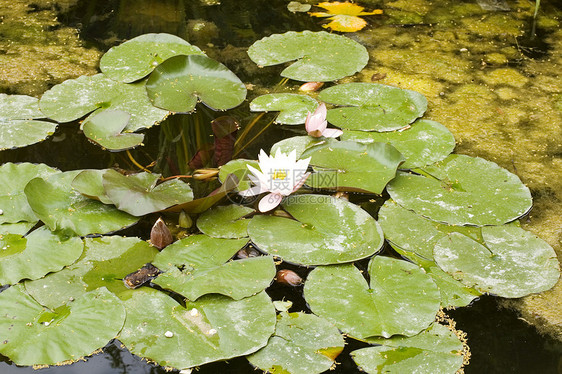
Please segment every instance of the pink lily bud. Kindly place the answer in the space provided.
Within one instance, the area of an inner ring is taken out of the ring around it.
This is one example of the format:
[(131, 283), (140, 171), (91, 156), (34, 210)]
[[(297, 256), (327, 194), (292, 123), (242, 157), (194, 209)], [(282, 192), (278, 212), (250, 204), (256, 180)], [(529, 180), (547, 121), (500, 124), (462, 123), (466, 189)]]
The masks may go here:
[(327, 111), (325, 104), (321, 103), (317, 108), (314, 113), (308, 113), (305, 125), (306, 130), (309, 135), (315, 137), (321, 137), (323, 133), (327, 127), (327, 123), (326, 119)]
[(300, 86), (299, 89), (300, 91), (309, 92), (314, 92), (321, 88), (324, 84), (323, 82), (307, 82)]

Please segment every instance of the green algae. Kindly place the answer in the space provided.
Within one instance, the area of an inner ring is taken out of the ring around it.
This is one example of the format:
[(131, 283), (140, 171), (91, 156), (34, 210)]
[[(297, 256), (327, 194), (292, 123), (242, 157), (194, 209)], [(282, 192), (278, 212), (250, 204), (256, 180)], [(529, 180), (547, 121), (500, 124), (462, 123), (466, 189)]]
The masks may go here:
[(5, 52), (0, 54), (0, 91), (13, 94), (24, 94), (38, 96), (54, 84), (83, 75), (90, 75), (96, 72), (99, 58), (101, 54), (97, 49), (84, 47), (84, 43), (79, 37), (77, 30), (69, 27), (62, 27), (57, 18), (56, 8), (62, 10), (67, 9), (75, 4), (77, 0), (50, 1), (46, 0), (35, 1), (32, 8), (31, 3), (0, 0), (0, 13), (2, 17), (0, 24), (0, 51)]

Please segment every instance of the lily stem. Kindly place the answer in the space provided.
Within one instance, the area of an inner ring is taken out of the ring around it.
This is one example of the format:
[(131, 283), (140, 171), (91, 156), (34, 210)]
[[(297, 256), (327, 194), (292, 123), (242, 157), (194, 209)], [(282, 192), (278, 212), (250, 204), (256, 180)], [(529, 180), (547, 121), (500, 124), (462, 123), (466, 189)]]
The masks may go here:
[(126, 152), (129, 158), (133, 164), (142, 170), (149, 173), (153, 173), (150, 170), (146, 168), (136, 161), (132, 155), (129, 150), (126, 150)]

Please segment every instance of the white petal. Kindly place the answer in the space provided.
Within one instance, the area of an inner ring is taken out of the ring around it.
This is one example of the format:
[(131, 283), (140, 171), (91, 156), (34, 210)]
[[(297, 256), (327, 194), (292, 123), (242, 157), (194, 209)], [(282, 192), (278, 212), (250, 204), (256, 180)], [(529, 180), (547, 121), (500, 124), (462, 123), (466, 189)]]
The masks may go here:
[(308, 157), (308, 158), (297, 161), (295, 169), (300, 170), (306, 170), (308, 167), (311, 157)]
[(329, 128), (327, 128), (323, 131), (322, 136), (331, 138), (335, 138), (338, 137), (343, 134), (343, 131), (338, 129)]
[(257, 183), (253, 180), (255, 184), (262, 184), (266, 186), (269, 184), (269, 179), (266, 175), (250, 165), (247, 165), (247, 167), (250, 171), (259, 181), (259, 183)]
[(262, 212), (266, 212), (271, 210), (278, 206), (281, 202), (283, 195), (275, 193), (270, 193), (262, 198), (259, 203), (258, 205), (258, 209)]

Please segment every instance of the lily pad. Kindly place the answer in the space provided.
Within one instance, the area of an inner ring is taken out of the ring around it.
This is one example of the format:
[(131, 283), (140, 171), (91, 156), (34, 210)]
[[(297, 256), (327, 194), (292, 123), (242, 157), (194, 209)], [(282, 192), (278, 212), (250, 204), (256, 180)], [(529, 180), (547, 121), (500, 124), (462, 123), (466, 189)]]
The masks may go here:
[(115, 80), (127, 83), (133, 82), (143, 78), (149, 74), (161, 63), (165, 60), (173, 56), (179, 55), (204, 54), (199, 48), (174, 35), (163, 33), (150, 33), (141, 35), (109, 49), (102, 57), (100, 61), (100, 69), (106, 75)]
[(195, 235), (183, 239), (167, 247), (154, 259), (153, 264), (165, 272), (152, 282), (166, 289), (174, 291), (186, 297), (190, 300), (195, 300), (203, 295), (213, 293), (221, 294), (237, 300), (256, 294), (269, 286), (275, 275), (275, 265), (271, 256), (262, 256), (234, 261), (228, 261), (248, 242), (244, 240), (232, 240), (212, 238), (204, 235)]
[(395, 177), (397, 168), (404, 161), (404, 157), (391, 144), (381, 143), (363, 144), (350, 141), (330, 141), (308, 149), (300, 158), (311, 157), (310, 163), (314, 168), (315, 172), (307, 180), (306, 184), (315, 188), (321, 188), (336, 189), (342, 191), (357, 191), (381, 194), (388, 182)]
[(142, 144), (144, 138), (144, 134), (121, 133), (126, 128), (131, 116), (129, 113), (118, 110), (106, 110), (88, 118), (83, 125), (83, 129), (85, 136), (103, 148), (112, 151), (120, 151), (133, 148)]
[(439, 289), (441, 296), (441, 307), (445, 309), (463, 307), (469, 305), (477, 298), (483, 294), (475, 289), (476, 288), (466, 286), (438, 267), (434, 262), (430, 262), (430, 263), (422, 265), (419, 264), (433, 280)]
[(21, 285), (11, 287), (0, 294), (0, 303), (2, 307), (2, 313), (0, 317), (0, 329), (2, 333), (3, 344), (0, 344), (0, 353), (8, 357), (18, 365), (52, 365), (66, 361), (79, 359), (92, 353), (105, 345), (118, 334), (123, 325), (125, 317), (125, 311), (119, 299), (105, 289), (96, 290), (85, 294), (74, 301), (61, 306), (51, 311), (38, 304), (32, 297), (25, 293)]
[(316, 138), (308, 135), (306, 136), (297, 136), (289, 138), (284, 139), (276, 143), (271, 147), (270, 154), (276, 154), (277, 150), (279, 150), (283, 153), (287, 154), (295, 150), (296, 152), (296, 158), (300, 159), (303, 153), (308, 149), (325, 141), (325, 140), (321, 138)]
[(23, 191), (28, 182), (36, 177), (45, 178), (53, 174), (61, 172), (44, 164), (38, 164), (24, 163), (16, 164), (8, 162), (0, 166), (0, 208), (3, 212), (0, 216), (0, 223), (16, 223), (22, 221), (35, 223), (39, 220), (27, 202), (27, 198)]
[(115, 81), (102, 74), (92, 76), (82, 76), (76, 79), (67, 80), (53, 87), (48, 91), (44, 93), (40, 101), (40, 108), (48, 117), (60, 122), (68, 122), (79, 119), (90, 113), (96, 114), (105, 110), (119, 110), (129, 113), (131, 117), (124, 132), (132, 132), (144, 128), (148, 128), (162, 121), (168, 116), (169, 112), (155, 107), (151, 103), (146, 93), (144, 81), (132, 84), (127, 84)]
[(260, 249), (270, 254), (283, 258), (285, 261), (305, 265), (322, 265), (342, 263), (354, 261), (370, 256), (380, 250), (384, 241), (382, 231), (376, 221), (366, 212), (357, 206), (342, 199), (335, 198), (330, 196), (309, 194), (289, 196), (281, 205), (294, 219), (265, 215), (254, 216), (248, 227), (248, 232), (253, 243)]
[(304, 289), (305, 299), (313, 312), (335, 324), (343, 332), (359, 339), (377, 336), (389, 337), (393, 335), (413, 336), (426, 328), (433, 322), (440, 305), (440, 294), (438, 288), (428, 275), (416, 265), (408, 262), (387, 257), (375, 256), (369, 263), (370, 286), (357, 268), (350, 264), (315, 268), (308, 276)]
[(22, 147), (40, 142), (53, 134), (57, 126), (57, 123), (33, 120), (39, 118), (47, 117), (39, 110), (38, 99), (30, 96), (22, 95), (12, 95), (0, 94), (0, 150)]
[(441, 304), (443, 308), (454, 307), (460, 307), (468, 305), (482, 293), (464, 285), (440, 269), (433, 260), (433, 249), (438, 241), (451, 232), (458, 232), (481, 241), (481, 228), (468, 226), (454, 226), (443, 224), (430, 220), (404, 208), (389, 199), (379, 210), (378, 218), (386, 238), (394, 249), (403, 256), (420, 265), (432, 278), (437, 285), (441, 293)]
[(193, 200), (193, 193), (189, 184), (183, 182), (178, 179), (174, 179), (157, 185), (156, 184), (160, 175), (144, 172), (125, 176), (114, 170), (108, 170), (103, 175), (103, 185), (107, 196), (115, 205), (118, 209), (135, 216), (142, 216), (147, 214), (165, 209), (172, 206)]
[(330, 22), (322, 27), (329, 28), (334, 31), (345, 32), (354, 32), (363, 29), (367, 24), (367, 22), (358, 16), (382, 14), (382, 10), (378, 9), (371, 12), (363, 12), (364, 8), (356, 4), (353, 4), (349, 2), (339, 2), (323, 2), (316, 5), (317, 7), (324, 8), (327, 12), (316, 12), (310, 13), (311, 16), (320, 17), (329, 17)]
[(248, 55), (257, 65), (264, 66), (275, 65), (298, 60), (282, 71), (281, 76), (300, 81), (326, 82), (343, 78), (354, 74), (365, 67), (369, 58), (366, 48), (360, 44), (350, 39), (340, 35), (332, 34), (323, 31), (319, 32), (304, 31), (300, 32), (290, 32), (282, 34), (277, 34), (266, 37), (254, 43), (248, 50)]
[(248, 207), (237, 205), (228, 205), (226, 206), (219, 206), (211, 209), (201, 215), (197, 221), (197, 226), (201, 232), (212, 237), (232, 239), (248, 237), (247, 228), (249, 220), (244, 218), (246, 216), (255, 212), (255, 210)]
[(426, 260), (433, 261), (433, 250), (437, 242), (451, 232), (458, 232), (471, 237), (476, 240), (481, 236), (481, 228), (468, 226), (459, 226), (449, 225), (433, 221), (422, 216), (397, 204), (391, 200), (387, 200), (378, 212), (378, 219), (386, 238), (394, 247), (398, 247), (410, 260), (417, 262), (416, 256)]
[(90, 169), (81, 171), (71, 182), (72, 187), (83, 195), (89, 198), (98, 200), (105, 204), (113, 204), (113, 203), (106, 194), (103, 185), (103, 175), (108, 169), (94, 170)]
[(119, 339), (132, 353), (149, 359), (160, 365), (181, 369), (197, 366), (211, 362), (251, 354), (266, 345), (275, 328), (275, 310), (270, 298), (263, 292), (251, 297), (236, 301), (224, 296), (216, 295), (207, 295), (194, 302), (186, 302), (185, 308), (164, 293), (149, 288), (143, 288), (134, 291), (131, 298), (124, 303), (127, 311), (127, 318)]
[(494, 163), (480, 158), (454, 154), (450, 156), (443, 161), (424, 168), (423, 172), (428, 176), (399, 173), (393, 181), (389, 184), (387, 189), (393, 200), (404, 207), (433, 220), (455, 225), (499, 225), (516, 219), (528, 212), (532, 205), (532, 199), (528, 188), (522, 183), (518, 177)]
[(78, 237), (72, 237), (68, 238), (50, 231), (46, 227), (42, 227), (37, 229), (25, 237), (15, 234), (6, 234), (0, 235), (0, 284), (14, 284), (23, 279), (37, 279), (52, 271), (57, 271), (70, 264), (80, 257), (84, 248), (83, 242)]
[(299, 374), (315, 374), (329, 370), (334, 364), (334, 360), (342, 351), (345, 343), (337, 328), (324, 319), (311, 314), (299, 313), (281, 313), (277, 318), (275, 334), (270, 338), (266, 347), (247, 357), (249, 362), (265, 372), (274, 373)]
[(319, 94), (318, 99), (325, 102), (340, 106), (346, 106), (328, 110), (327, 119), (330, 123), (344, 129), (367, 131), (394, 131), (405, 127), (423, 115), (427, 108), (427, 100), (423, 95), (417, 92), (380, 84), (370, 83), (346, 83), (327, 88)]
[(190, 112), (194, 110), (198, 100), (214, 110), (226, 110), (237, 106), (244, 101), (247, 91), (245, 85), (235, 74), (222, 64), (208, 57), (201, 55), (191, 55), (187, 56), (175, 56), (168, 59), (159, 65), (150, 76), (146, 85), (148, 95), (155, 106), (175, 112)]
[(248, 189), (252, 186), (250, 179), (247, 177), (251, 174), (247, 166), (247, 164), (255, 168), (259, 168), (259, 162), (254, 160), (239, 159), (235, 159), (220, 167), (218, 178), (223, 184), (229, 174), (234, 174), (238, 178), (239, 182), (237, 190), (242, 191)]
[(276, 93), (272, 94), (268, 94), (257, 97), (250, 104), (250, 111), (262, 111), (266, 112), (273, 111), (281, 111), (274, 122), (282, 124), (291, 125), (305, 124), (308, 113), (312, 113), (316, 110), (318, 103), (315, 99), (309, 96), (289, 93)]
[(557, 282), (560, 275), (560, 267), (554, 251), (545, 241), (520, 228), (512, 226), (491, 226), (482, 228), (482, 234), (485, 246), (466, 236), (458, 233), (451, 233), (436, 244), (434, 251), (435, 260), (440, 267), (455, 278), (470, 287), (474, 287), (480, 291), (508, 298), (518, 298), (533, 293), (543, 292), (553, 287)]
[(104, 287), (120, 298), (125, 299), (130, 290), (125, 286), (122, 280), (125, 276), (152, 261), (158, 250), (146, 242), (134, 237), (106, 236), (95, 238), (84, 238), (84, 252), (77, 262), (57, 272), (49, 274), (45, 278), (25, 282), (25, 286), (28, 293), (41, 304), (50, 308), (54, 308), (71, 300), (77, 299), (86, 292), (99, 289)]
[(164, 212), (181, 212), (181, 211), (198, 214), (206, 211), (218, 203), (231, 192), (235, 190), (238, 185), (237, 177), (228, 175), (221, 186), (206, 197), (199, 198), (185, 203), (179, 204), (164, 210)]
[(29, 232), (29, 230), (35, 226), (36, 222), (19, 222), (17, 223), (6, 223), (0, 224), (0, 235), (11, 234), (15, 234), (23, 236)]
[(35, 178), (28, 183), (24, 190), (27, 199), (34, 212), (52, 231), (63, 230), (68, 230), (78, 235), (83, 236), (91, 234), (102, 234), (119, 230), (137, 222), (139, 219), (113, 207), (83, 196), (71, 187), (71, 182), (81, 170), (73, 171), (55, 174), (45, 178)]
[(368, 341), (382, 346), (364, 348), (351, 352), (352, 357), (362, 371), (373, 374), (382, 372), (394, 374), (411, 373), (427, 374), (442, 373), (455, 374), (463, 365), (463, 358), (461, 354), (463, 345), (456, 335), (445, 326), (438, 324), (433, 324), (430, 328), (413, 337), (395, 337), (388, 339), (370, 339)]
[(403, 169), (411, 169), (425, 166), (445, 159), (453, 150), (455, 146), (455, 139), (451, 132), (444, 126), (435, 121), (425, 120), (417, 120), (412, 127), (402, 131), (382, 132), (369, 132), (363, 131), (345, 130), (341, 140), (349, 140), (364, 143), (382, 142), (391, 144), (401, 153), (405, 156), (406, 161), (399, 167)]

